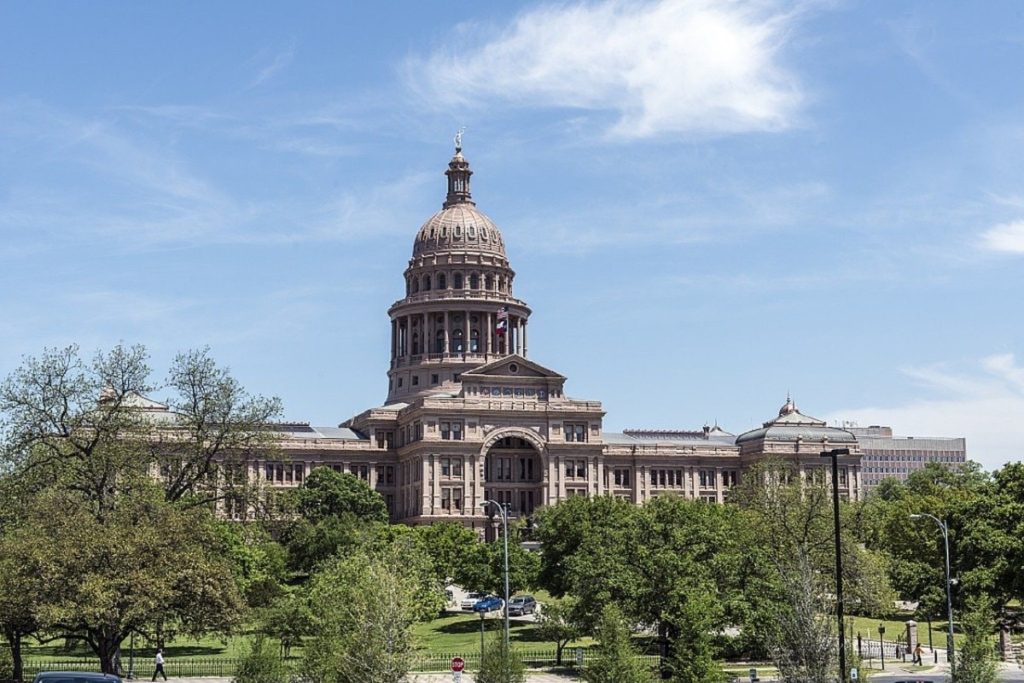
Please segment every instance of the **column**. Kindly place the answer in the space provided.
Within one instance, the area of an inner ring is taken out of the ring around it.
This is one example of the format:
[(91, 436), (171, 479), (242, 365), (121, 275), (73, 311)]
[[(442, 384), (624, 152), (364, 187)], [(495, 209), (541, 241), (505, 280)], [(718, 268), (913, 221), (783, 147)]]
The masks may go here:
[(391, 322), (391, 358), (393, 364), (397, 356), (397, 322), (393, 319)]
[(724, 479), (722, 469), (721, 467), (716, 467), (715, 473), (716, 483), (715, 490), (716, 488), (716, 499), (718, 503), (724, 503), (724, 498), (723, 492), (724, 490)]
[(523, 338), (522, 343), (522, 355), (524, 358), (527, 357), (527, 321), (528, 320), (524, 319), (522, 325), (522, 336)]
[(411, 326), (412, 316), (407, 314), (404, 318), (405, 322), (405, 356), (407, 361), (411, 360), (412, 351), (411, 344)]
[(493, 334), (494, 326), (492, 318), (494, 313), (488, 312), (486, 315), (486, 327), (485, 331), (486, 345), (485, 351), (488, 357), (493, 353)]
[(431, 486), (430, 472), (431, 464), (427, 457), (422, 457), (419, 464), (421, 471), (420, 489), (422, 496), (422, 509), (419, 514), (423, 515), (432, 514), (434, 505), (433, 492)]
[(470, 320), (470, 314), (468, 310), (464, 312), (464, 325), (463, 348), (463, 358), (470, 352), (470, 331), (471, 327)]
[(443, 352), (446, 356), (448, 354), (450, 349), (449, 328), (449, 314), (446, 309), (443, 316), (444, 334), (444, 348)]
[(558, 499), (559, 501), (567, 499), (566, 491), (565, 470), (562, 456), (559, 456), (555, 459), (556, 473), (558, 484)]
[(434, 507), (440, 505), (441, 496), (440, 487), (440, 468), (437, 455), (432, 454), (429, 456), (432, 484), (431, 488), (432, 498), (431, 512), (434, 514), (442, 514), (441, 510)]

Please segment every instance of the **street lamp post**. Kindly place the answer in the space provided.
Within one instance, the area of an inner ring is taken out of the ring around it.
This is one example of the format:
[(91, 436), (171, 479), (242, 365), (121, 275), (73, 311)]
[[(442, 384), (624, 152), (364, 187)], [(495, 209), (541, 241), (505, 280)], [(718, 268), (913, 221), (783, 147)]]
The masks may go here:
[(850, 454), (849, 448), (840, 448), (821, 452), (820, 456), (824, 458), (831, 458), (835, 548), (835, 570), (839, 647), (838, 652), (839, 658), (840, 682), (845, 683), (847, 679), (845, 648), (843, 587), (842, 571), (838, 480), (838, 456)]
[(500, 513), (503, 525), (504, 555), (504, 570), (505, 602), (504, 607), (505, 627), (504, 640), (506, 651), (509, 646), (509, 614), (508, 609), (509, 597), (509, 575), (508, 552), (508, 521), (507, 512), (502, 504), (492, 500), (485, 500), (480, 506), (485, 507), (490, 504), (496, 507)]
[(928, 513), (916, 513), (910, 515), (910, 519), (917, 520), (926, 517), (934, 521), (941, 530), (944, 540), (947, 613), (948, 624), (947, 647), (947, 661), (949, 662), (951, 679), (955, 681), (955, 662), (953, 633), (954, 635), (952, 600), (951, 596), (952, 580), (951, 576), (948, 525), (937, 517)]

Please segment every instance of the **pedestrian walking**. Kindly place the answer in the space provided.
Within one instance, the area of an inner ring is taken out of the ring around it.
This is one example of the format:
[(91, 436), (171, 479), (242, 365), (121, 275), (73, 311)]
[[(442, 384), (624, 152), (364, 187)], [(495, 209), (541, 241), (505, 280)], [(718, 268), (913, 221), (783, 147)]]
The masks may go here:
[(158, 649), (155, 656), (155, 670), (152, 679), (155, 683), (158, 674), (162, 676), (164, 681), (167, 681), (167, 677), (164, 668), (164, 657), (161, 649)]
[(916, 664), (920, 666), (923, 665), (922, 655), (923, 651), (920, 642), (918, 642), (915, 647), (913, 653), (912, 663)]

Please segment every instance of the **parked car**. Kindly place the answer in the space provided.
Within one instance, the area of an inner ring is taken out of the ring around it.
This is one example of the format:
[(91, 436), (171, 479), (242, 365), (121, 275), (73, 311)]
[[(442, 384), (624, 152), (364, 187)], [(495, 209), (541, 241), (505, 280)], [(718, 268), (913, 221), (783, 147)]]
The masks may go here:
[(474, 612), (490, 612), (500, 610), (504, 605), (504, 600), (496, 596), (488, 596), (478, 601), (472, 608)]
[(92, 672), (60, 671), (49, 671), (36, 673), (33, 683), (121, 683), (121, 678), (115, 675)]
[(512, 597), (509, 602), (508, 612), (510, 616), (520, 616), (528, 614), (532, 614), (536, 611), (537, 603), (534, 597), (530, 595), (521, 595)]
[(465, 598), (461, 601), (460, 606), (462, 610), (470, 611), (474, 609), (475, 604), (485, 597), (485, 594), (477, 592), (472, 592), (467, 594)]

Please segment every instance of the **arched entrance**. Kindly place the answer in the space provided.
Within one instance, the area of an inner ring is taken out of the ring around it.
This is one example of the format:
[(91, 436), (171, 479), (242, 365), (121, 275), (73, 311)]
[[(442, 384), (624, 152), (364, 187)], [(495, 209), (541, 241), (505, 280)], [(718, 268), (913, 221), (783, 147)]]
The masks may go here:
[[(547, 483), (543, 442), (534, 435), (517, 429), (504, 431), (487, 440), (484, 455), (484, 497), (502, 504), (508, 512), (510, 521), (531, 516), (535, 510), (544, 503)], [(486, 538), (493, 539), (496, 534), (493, 526), (486, 530)], [(488, 516), (498, 516), (492, 505), (488, 506)]]

